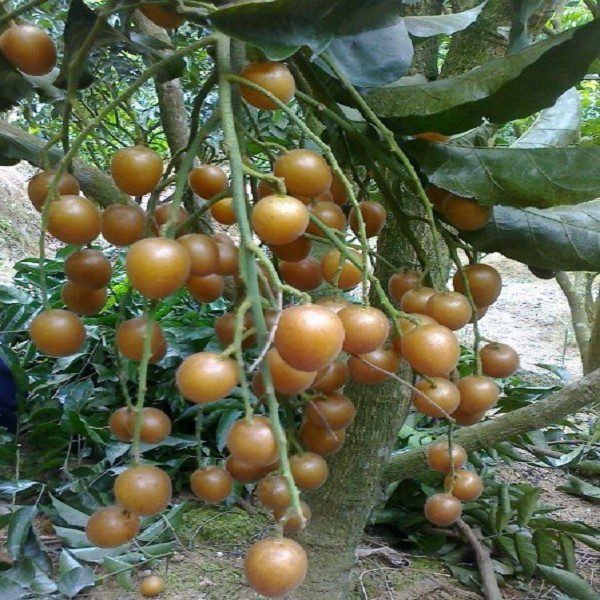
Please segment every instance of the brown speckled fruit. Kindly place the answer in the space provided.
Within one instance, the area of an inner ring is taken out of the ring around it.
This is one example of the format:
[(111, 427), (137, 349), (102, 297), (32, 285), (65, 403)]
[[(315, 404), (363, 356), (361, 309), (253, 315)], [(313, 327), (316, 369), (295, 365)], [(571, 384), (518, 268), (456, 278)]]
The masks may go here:
[[(283, 532), (287, 535), (295, 533), (307, 526), (312, 516), (309, 506), (303, 501), (301, 501), (301, 515), (300, 515), (291, 508), (273, 508), (273, 516), (276, 523), (283, 525)], [(301, 520), (301, 516), (304, 520), (304, 525)]]
[(274, 344), (282, 359), (293, 367), (305, 371), (316, 371), (324, 368), (334, 360), (342, 348), (345, 333), (343, 325), (337, 314), (325, 307), (313, 304), (306, 304), (294, 306), (284, 309), (281, 315), (275, 336)]
[(427, 307), (429, 299), (434, 295), (435, 290), (429, 287), (422, 286), (406, 291), (403, 295), (400, 304), (401, 310), (407, 313), (427, 314)]
[(458, 380), (457, 385), (460, 392), (460, 407), (463, 412), (470, 413), (479, 413), (484, 412), (495, 406), (500, 395), (500, 388), (493, 379), (487, 376), (473, 375), (469, 375)]
[[(427, 460), (429, 468), (435, 471), (443, 473), (449, 473), (452, 469), (452, 461), (447, 440), (431, 443), (427, 448)], [(452, 456), (454, 463), (454, 468), (458, 469), (463, 467), (467, 460), (467, 455), (465, 449), (459, 445), (454, 443), (452, 447)]]
[(316, 391), (324, 393), (332, 393), (342, 388), (347, 382), (349, 375), (349, 369), (346, 361), (342, 359), (336, 360), (326, 367), (318, 372), (312, 387)]
[(156, 466), (140, 465), (127, 468), (115, 480), (113, 489), (116, 500), (125, 508), (136, 515), (147, 516), (159, 513), (166, 508), (171, 500), (172, 492), (171, 480), (165, 472)]
[(455, 334), (447, 328), (440, 325), (424, 325), (410, 330), (401, 337), (400, 345), (402, 354), (414, 370), (426, 376), (436, 376), (443, 377), (448, 375), (457, 365), (460, 355), (460, 346)]
[(295, 262), (300, 261), (308, 257), (312, 248), (312, 242), (304, 236), (300, 236), (299, 238), (288, 244), (276, 245), (271, 246), (270, 248), (274, 256), (284, 261), (291, 262)]
[(129, 417), (134, 413), (126, 407), (121, 407), (113, 412), (109, 418), (108, 425), (111, 432), (119, 441), (129, 443), (131, 442), (131, 436), (128, 431), (128, 425)]
[(356, 409), (351, 400), (342, 394), (337, 393), (333, 393), (329, 395), (318, 396), (309, 401), (306, 407), (306, 420), (312, 425), (323, 429), (335, 431), (346, 428), (351, 424), (355, 417), (356, 413)]
[(105, 288), (92, 290), (87, 288), (82, 287), (68, 280), (61, 289), (61, 298), (69, 310), (77, 314), (84, 316), (90, 316), (99, 313), (106, 304), (108, 295)]
[(459, 499), (450, 494), (442, 493), (438, 493), (429, 497), (426, 502), (424, 508), (424, 513), (427, 520), (434, 525), (438, 527), (446, 527), (451, 525), (459, 519), (462, 513), (462, 506)]
[(250, 465), (241, 461), (233, 456), (230, 456), (226, 462), (226, 469), (235, 480), (241, 483), (248, 484), (256, 481), (265, 474), (265, 467), (263, 466)]
[(141, 240), (132, 245), (127, 253), (126, 260), (126, 270), (132, 286), (144, 296), (151, 299), (161, 299), (175, 292), (185, 284), (190, 274), (191, 260), (189, 253), (182, 245), (171, 239), (155, 237)]
[(348, 363), (350, 379), (357, 383), (361, 383), (369, 385), (376, 385), (384, 382), (391, 378), (390, 373), (395, 374), (399, 367), (401, 358), (399, 353), (391, 346), (383, 346), (371, 352), (359, 356), (355, 354), (349, 358)]
[(176, 384), (181, 394), (187, 399), (195, 403), (208, 403), (224, 398), (234, 389), (238, 382), (237, 364), (231, 358), (210, 352), (199, 352), (185, 359), (176, 372)]
[(291, 504), (291, 497), (286, 480), (282, 475), (272, 473), (262, 478), (258, 483), (255, 490), (255, 494), (258, 501), (264, 506), (271, 509), (280, 508), (286, 509)]
[(456, 196), (452, 194), (448, 194), (445, 198), (442, 205), (441, 211), (448, 222), (460, 231), (475, 231), (484, 227), (489, 220), (492, 210), (491, 206), (484, 206), (473, 200)]
[(451, 193), (448, 191), (431, 184), (429, 184), (425, 189), (425, 193), (436, 211), (441, 212), (443, 202), (447, 195)]
[(492, 342), (485, 345), (480, 351), (482, 370), (485, 375), (496, 378), (503, 378), (508, 377), (514, 373), (519, 367), (520, 361), (518, 353), (510, 346), (506, 344), (496, 342)]
[(471, 306), (468, 300), (464, 295), (457, 292), (443, 291), (445, 292), (437, 292), (430, 296), (426, 306), (426, 313), (442, 325), (452, 330), (456, 330), (460, 329), (470, 322), (472, 317), (472, 311)]
[[(34, 207), (40, 212), (46, 200), (50, 186), (55, 175), (55, 171), (49, 170), (37, 174), (29, 181), (27, 190), (28, 196)], [(58, 183), (57, 192), (59, 196), (66, 195), (78, 195), (80, 192), (80, 186), (78, 181), (70, 173), (63, 173), (60, 178)]]
[(333, 454), (340, 450), (344, 443), (346, 435), (346, 430), (333, 431), (316, 427), (311, 423), (305, 420), (300, 427), (299, 432), (299, 437), (300, 441), (305, 448), (310, 451), (323, 456)]
[(323, 485), (327, 479), (329, 472), (327, 462), (320, 455), (313, 452), (301, 452), (290, 457), (289, 460), (291, 472), (297, 487), (303, 490), (312, 490), (317, 489)]
[(478, 413), (468, 413), (463, 411), (459, 406), (451, 415), (458, 425), (463, 426), (468, 426), (483, 420), (486, 414), (485, 411)]
[[(333, 286), (343, 290), (348, 290), (357, 286), (362, 281), (362, 271), (355, 263), (345, 258), (342, 258), (339, 250), (333, 249), (324, 255), (321, 261), (321, 267), (323, 276), (328, 283)], [(362, 255), (358, 252), (349, 248), (348, 252), (356, 260), (358, 265), (364, 265)]]
[(253, 589), (264, 596), (272, 598), (284, 596), (299, 587), (306, 577), (308, 562), (306, 552), (297, 542), (286, 538), (266, 538), (253, 544), (247, 552), (244, 563), (244, 570), (247, 581)]
[[(266, 61), (260, 62), (251, 62), (241, 71), (240, 76), (263, 88), (272, 94), (283, 103), (286, 104), (291, 100), (295, 92), (295, 81), (287, 66), (280, 62)], [(257, 90), (251, 88), (246, 85), (241, 85), (240, 90), (242, 97), (250, 104), (258, 109), (267, 110), (276, 110), (277, 104), (264, 94)]]
[[(118, 327), (116, 333), (116, 344), (119, 351), (128, 359), (138, 362), (142, 360), (143, 342), (146, 329), (146, 319), (142, 318), (132, 318), (121, 323)], [(163, 347), (166, 343), (162, 329), (157, 322), (152, 322), (152, 337), (150, 343), (151, 356), (150, 360), (151, 364), (160, 360)]]
[(284, 282), (302, 291), (311, 291), (316, 289), (322, 285), (323, 280), (320, 263), (313, 256), (309, 256), (302, 260), (293, 262), (280, 261), (278, 265), (279, 272)]
[(472, 501), (478, 498), (483, 492), (484, 487), (483, 482), (479, 476), (472, 471), (461, 469), (455, 471), (454, 476), (450, 473), (444, 478), (444, 486), (447, 493), (450, 493), (462, 501)]
[(226, 190), (228, 186), (228, 181), (227, 176), (223, 169), (216, 165), (203, 165), (191, 169), (188, 180), (190, 186), (195, 193), (202, 198), (208, 200), (220, 194)]
[(415, 386), (418, 391), (414, 391), (413, 396), (413, 403), (417, 411), (432, 417), (441, 418), (454, 412), (459, 405), (460, 401), (460, 392), (454, 384), (446, 379), (439, 377), (432, 377), (432, 378), (420, 380)]
[[(407, 332), (419, 326), (430, 324), (438, 324), (435, 320), (427, 315), (414, 313), (409, 316), (411, 317), (400, 317), (397, 321), (403, 336)], [(401, 353), (401, 337), (395, 335), (392, 340), (392, 344), (397, 351)]]
[(269, 421), (266, 417), (254, 415), (250, 420), (244, 418), (236, 421), (230, 430), (227, 439), (227, 447), (234, 458), (251, 466), (258, 466), (265, 467), (274, 463), (277, 459), (277, 444)]
[(93, 249), (85, 248), (71, 254), (65, 261), (64, 266), (65, 274), (70, 281), (82, 287), (89, 289), (94, 290), (106, 287), (110, 281), (112, 271), (110, 262), (101, 251)]
[(221, 242), (217, 243), (219, 254), (219, 263), (216, 272), (219, 275), (236, 275), (239, 271), (238, 248), (233, 244)]
[(153, 575), (143, 579), (140, 583), (139, 587), (139, 591), (142, 597), (153, 598), (158, 596), (164, 591), (165, 587), (165, 583), (163, 579), (158, 576)]
[(235, 212), (233, 206), (233, 198), (228, 197), (220, 200), (211, 206), (210, 211), (213, 218), (219, 223), (223, 225), (233, 225), (236, 221)]
[(313, 197), (330, 189), (332, 181), (331, 170), (323, 157), (312, 150), (302, 149), (296, 149), (285, 153), (276, 160), (274, 166), (274, 175), (285, 179), (286, 188), (289, 194), (309, 197)]
[(94, 203), (82, 196), (66, 195), (57, 200), (52, 201), (48, 210), (48, 232), (61, 241), (68, 244), (81, 245), (92, 242), (99, 234), (101, 230), (102, 219), (101, 212)]
[(199, 469), (197, 469), (190, 475), (190, 486), (195, 496), (207, 503), (218, 503), (223, 501), (231, 494), (233, 487), (233, 479), (230, 473), (225, 469), (215, 466), (210, 466)]
[[(164, 226), (168, 223), (171, 218), (172, 206), (172, 202), (166, 202), (156, 207), (154, 214), (153, 232), (157, 235), (164, 230)], [(179, 228), (184, 224), (189, 217), (189, 214), (183, 206), (179, 206), (176, 212), (176, 216), (174, 218), (175, 227)]]
[[(337, 231), (343, 231), (346, 227), (346, 218), (341, 208), (332, 202), (322, 201), (313, 202), (309, 207), (309, 212), (326, 226)], [(307, 233), (320, 237), (325, 238), (326, 234), (322, 230), (320, 226), (311, 221), (306, 230)]]
[(352, 305), (340, 311), (338, 315), (344, 327), (345, 333), (344, 343), (342, 349), (349, 354), (365, 354), (370, 352), (381, 346), (386, 340), (390, 331), (390, 324), (385, 314), (377, 308), (357, 305)]
[(27, 75), (39, 76), (47, 74), (54, 68), (56, 61), (56, 47), (51, 37), (41, 28), (33, 25), (14, 23), (0, 35), (0, 51), (8, 62)]
[[(214, 323), (215, 333), (223, 347), (227, 347), (233, 343), (235, 332), (235, 324), (236, 314), (232, 312), (222, 314)], [(251, 314), (246, 313), (244, 320), (244, 326), (243, 333), (245, 334), (253, 325)], [(255, 334), (242, 340), (242, 348), (244, 349), (248, 348), (254, 344), (256, 340)]]
[(144, 211), (139, 206), (131, 204), (113, 204), (106, 208), (102, 215), (102, 235), (107, 241), (116, 246), (124, 246), (132, 244), (139, 240), (143, 237), (146, 223), (146, 216)]
[[(376, 236), (381, 232), (386, 221), (387, 211), (380, 202), (364, 201), (359, 203), (360, 211), (362, 215), (365, 227), (366, 237), (369, 238)], [(355, 234), (359, 237), (359, 223), (355, 208), (353, 207), (349, 216), (349, 221), (350, 227)]]
[[(468, 281), (472, 297), (474, 302), (477, 307), (487, 307), (494, 303), (500, 294), (502, 287), (502, 280), (497, 270), (489, 265), (482, 263), (465, 265), (464, 271)], [(465, 290), (460, 272), (457, 272), (453, 278), (453, 282), (454, 290), (464, 294)]]
[(423, 273), (415, 270), (407, 270), (400, 273), (396, 273), (389, 279), (388, 286), (388, 291), (393, 300), (397, 303), (400, 303), (404, 294), (409, 290), (417, 288), (421, 285), (423, 278)]
[(339, 206), (344, 206), (347, 201), (347, 191), (344, 183), (341, 178), (337, 173), (333, 173), (331, 186), (330, 189), (334, 202)]
[[(316, 376), (316, 371), (303, 371), (296, 369), (285, 362), (275, 348), (271, 348), (267, 353), (265, 359), (267, 362), (275, 391), (284, 395), (294, 395), (301, 391), (308, 389), (312, 384)], [(260, 373), (258, 373), (259, 382), (256, 385), (262, 386), (262, 381)]]
[(186, 282), (186, 286), (191, 295), (198, 301), (202, 303), (208, 303), (213, 302), (222, 296), (224, 291), (224, 279), (222, 275), (215, 274), (202, 277), (191, 275)]
[(90, 543), (94, 546), (102, 548), (111, 548), (120, 546), (132, 540), (137, 534), (140, 528), (140, 522), (139, 517), (127, 511), (123, 506), (114, 505), (105, 507), (96, 511), (89, 519), (86, 525), (86, 536)]
[(78, 316), (66, 310), (58, 309), (43, 310), (31, 321), (28, 330), (31, 341), (41, 353), (54, 357), (68, 356), (79, 351), (85, 342), (86, 336), (84, 324)]
[[(143, 407), (141, 415), (141, 420), (140, 441), (149, 444), (158, 444), (171, 434), (171, 421), (167, 414), (157, 408), (151, 407)], [(135, 422), (135, 414), (132, 410), (126, 412), (127, 419), (126, 426), (129, 437), (132, 438), (134, 434)]]
[(270, 245), (287, 244), (297, 239), (305, 232), (309, 222), (309, 215), (308, 210), (302, 202), (291, 196), (272, 195), (264, 197), (255, 204), (252, 211), (252, 226), (256, 234), (261, 240)]
[(124, 148), (115, 153), (111, 161), (111, 172), (116, 185), (124, 192), (132, 196), (141, 196), (152, 192), (158, 183), (163, 173), (163, 165), (161, 157), (154, 151), (143, 146), (135, 146)]
[(191, 274), (197, 276), (204, 276), (212, 274), (216, 272), (219, 266), (220, 257), (217, 243), (209, 235), (193, 233), (179, 237), (177, 241), (189, 252), (191, 260)]
[(140, 6), (140, 11), (150, 20), (157, 25), (165, 29), (174, 29), (180, 26), (184, 22), (184, 17), (173, 10), (160, 4), (151, 3)]

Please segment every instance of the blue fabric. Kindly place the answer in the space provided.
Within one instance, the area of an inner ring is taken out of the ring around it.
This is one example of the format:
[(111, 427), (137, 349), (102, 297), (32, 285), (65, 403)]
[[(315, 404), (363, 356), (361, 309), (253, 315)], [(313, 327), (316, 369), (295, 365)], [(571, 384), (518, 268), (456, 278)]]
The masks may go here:
[(16, 429), (16, 411), (17, 407), (16, 388), (12, 372), (6, 363), (0, 357), (0, 426), (7, 428), (10, 432), (14, 433)]

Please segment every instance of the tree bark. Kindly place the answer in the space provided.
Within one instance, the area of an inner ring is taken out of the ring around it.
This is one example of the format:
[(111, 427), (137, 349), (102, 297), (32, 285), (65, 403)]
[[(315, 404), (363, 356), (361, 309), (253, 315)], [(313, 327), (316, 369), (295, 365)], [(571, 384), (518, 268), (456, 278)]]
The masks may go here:
[[(73, 174), (78, 180), (85, 195), (91, 198), (104, 207), (116, 203), (124, 203), (130, 201), (115, 185), (111, 178), (101, 170), (90, 166), (76, 158), (73, 162)], [(12, 147), (15, 157), (19, 157), (37, 167), (43, 168), (41, 152), (47, 141), (30, 134), (4, 120), (0, 120), (0, 145)], [(57, 164), (63, 154), (55, 148), (48, 155), (52, 165)]]
[[(526, 432), (538, 429), (576, 412), (598, 400), (598, 392), (600, 384), (600, 370), (596, 370), (579, 381), (569, 385), (545, 399), (531, 404), (526, 407), (507, 413), (482, 423), (460, 429), (455, 436), (455, 442), (462, 445), (468, 452), (491, 446), (501, 441), (508, 440)], [(399, 453), (392, 457), (385, 471), (384, 478), (386, 483), (398, 482), (412, 477), (427, 468), (426, 453), (426, 445), (406, 452)]]
[(587, 349), (584, 367), (587, 374), (600, 368), (600, 295), (599, 293), (595, 301), (595, 307), (590, 340)]

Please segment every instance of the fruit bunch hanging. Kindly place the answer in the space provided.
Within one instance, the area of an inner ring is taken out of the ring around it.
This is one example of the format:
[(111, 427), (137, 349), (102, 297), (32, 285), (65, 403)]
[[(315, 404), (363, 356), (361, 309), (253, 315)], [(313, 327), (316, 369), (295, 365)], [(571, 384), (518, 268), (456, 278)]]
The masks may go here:
[[(44, 308), (30, 323), (29, 334), (39, 353), (60, 358), (80, 351), (87, 337), (82, 317), (97, 314), (106, 305), (113, 268), (101, 248), (108, 244), (124, 249), (129, 286), (144, 300), (143, 312), (117, 322), (114, 339), (120, 355), (140, 365), (137, 398), (111, 414), (108, 425), (116, 440), (131, 444), (131, 465), (114, 479), (114, 504), (98, 510), (87, 523), (87, 537), (93, 545), (109, 549), (133, 540), (140, 528), (140, 517), (158, 514), (172, 502), (172, 485), (165, 471), (141, 460), (140, 443), (159, 443), (170, 434), (172, 423), (167, 413), (145, 404), (149, 364), (161, 361), (168, 347), (156, 313), (162, 301), (183, 288), (201, 304), (222, 298), (229, 277), (235, 293), (228, 295), (229, 309), (214, 324), (222, 352), (203, 351), (183, 358), (174, 383), (182, 397), (200, 406), (225, 399), (239, 387), (247, 413), (229, 429), (225, 464), (199, 464), (189, 479), (192, 492), (205, 503), (221, 503), (231, 494), (234, 481), (255, 485), (256, 500), (272, 511), (278, 535), (255, 542), (246, 553), (245, 572), (251, 587), (269, 598), (285, 595), (303, 583), (309, 560), (301, 545), (289, 537), (309, 525), (311, 511), (300, 495), (323, 485), (328, 477), (327, 457), (341, 449), (356, 414), (355, 404), (343, 391), (348, 381), (371, 386), (393, 379), (410, 390), (416, 411), (448, 421), (448, 438), (427, 447), (429, 468), (445, 474), (444, 491), (428, 498), (424, 514), (435, 526), (448, 527), (461, 516), (461, 502), (476, 499), (484, 488), (478, 474), (466, 469), (467, 452), (452, 440), (453, 426), (475, 424), (496, 404), (502, 390), (494, 379), (510, 376), (518, 367), (519, 357), (509, 345), (492, 342), (481, 348), (478, 321), (499, 296), (503, 282), (495, 268), (471, 258), (463, 267), (454, 244), (448, 242), (457, 268), (451, 292), (424, 270), (400, 268), (384, 289), (377, 276), (378, 257), (372, 243), (385, 226), (389, 210), (368, 190), (370, 181), (351, 180), (327, 145), (287, 106), (295, 94), (295, 80), (284, 63), (251, 62), (237, 75), (231, 73), (226, 37), (217, 44), (221, 120), (230, 160), (226, 170), (216, 164), (193, 165), (197, 148), (191, 147), (178, 175), (200, 200), (193, 215), (182, 206), (183, 186), (178, 186), (169, 201), (161, 201), (164, 161), (154, 150), (139, 144), (116, 152), (110, 165), (114, 182), (131, 200), (103, 209), (82, 194), (66, 160), (30, 180), (28, 196), (42, 215), (43, 228), (57, 240), (79, 247), (65, 262), (64, 308), (51, 307), (44, 292)], [(243, 162), (235, 127), (232, 98), (236, 83), (245, 102), (259, 110), (282, 109), (312, 144), (277, 155), (270, 173), (256, 171)], [(49, 71), (57, 55), (43, 32), (15, 24), (0, 37), (0, 52), (18, 68), (33, 75)], [(427, 204), (459, 231), (471, 231), (485, 225), (490, 209), (430, 186)], [(472, 374), (460, 377), (456, 369), (461, 351), (456, 332), (471, 322), (475, 329), (475, 360)], [(164, 27), (177, 27), (176, 15), (159, 5), (148, 5), (142, 12)], [(228, 233), (202, 233), (197, 229), (198, 217), (205, 212)], [(407, 381), (397, 374), (405, 364), (412, 368), (415, 380)], [(148, 590), (160, 589), (162, 582), (146, 581)]]

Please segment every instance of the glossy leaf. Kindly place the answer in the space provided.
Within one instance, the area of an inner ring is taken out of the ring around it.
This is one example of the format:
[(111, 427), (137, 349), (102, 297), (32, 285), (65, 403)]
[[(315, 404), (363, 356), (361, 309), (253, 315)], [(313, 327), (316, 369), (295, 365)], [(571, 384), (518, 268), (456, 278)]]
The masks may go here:
[(540, 208), (562, 205), (577, 204), (600, 197), (600, 147), (538, 148), (478, 148), (460, 147), (449, 144), (430, 144), (417, 140), (407, 144), (407, 149), (417, 162), (432, 184), (463, 197), (472, 198), (483, 204), (497, 204), (522, 208), (532, 206)]
[(466, 28), (477, 19), (484, 7), (486, 3), (485, 1), (470, 9), (458, 13), (426, 16), (408, 16), (403, 18), (408, 31), (412, 36), (419, 37), (427, 37), (444, 34), (451, 35)]
[(463, 132), (478, 126), (485, 120), (498, 124), (525, 117), (553, 105), (560, 95), (578, 83), (586, 73), (588, 67), (600, 51), (600, 20), (596, 20), (577, 28), (573, 28), (530, 46), (515, 54), (500, 58), (458, 76), (415, 85), (396, 86), (372, 90), (364, 96), (368, 103), (390, 128), (400, 134), (408, 134), (433, 131), (449, 135)]
[(520, 210), (515, 208), (498, 206), (494, 207), (492, 219), (483, 229), (462, 236), (477, 249), (483, 252), (499, 252), (508, 257), (534, 267), (570, 271), (600, 271), (600, 200), (569, 207), (559, 207), (545, 210), (532, 208)]
[(574, 573), (550, 566), (539, 565), (539, 570), (544, 579), (549, 583), (557, 587), (561, 592), (576, 600), (597, 600), (598, 596), (592, 587), (583, 579)]
[(582, 113), (581, 100), (577, 89), (573, 88), (561, 95), (553, 106), (540, 112), (536, 120), (531, 126), (511, 147), (516, 148), (555, 147), (563, 147), (575, 144), (579, 141)]
[(374, 0), (370, 2), (359, 2), (352, 0), (273, 0), (268, 2), (256, 1), (226, 6), (212, 13), (210, 19), (215, 28), (233, 37), (250, 43), (261, 48), (271, 60), (280, 60), (289, 56), (303, 46), (308, 46), (319, 54), (334, 38), (356, 35), (363, 32), (378, 30), (389, 26), (397, 21), (399, 2), (392, 0)]
[(27, 540), (32, 523), (37, 511), (36, 506), (22, 506), (15, 510), (12, 516), (8, 529), (6, 544), (6, 548), (11, 558), (16, 559), (20, 557), (24, 546)]
[(68, 551), (63, 549), (60, 555), (58, 569), (58, 588), (60, 592), (70, 598), (74, 597), (81, 591), (86, 588), (94, 585), (94, 572), (88, 567), (81, 565)]

